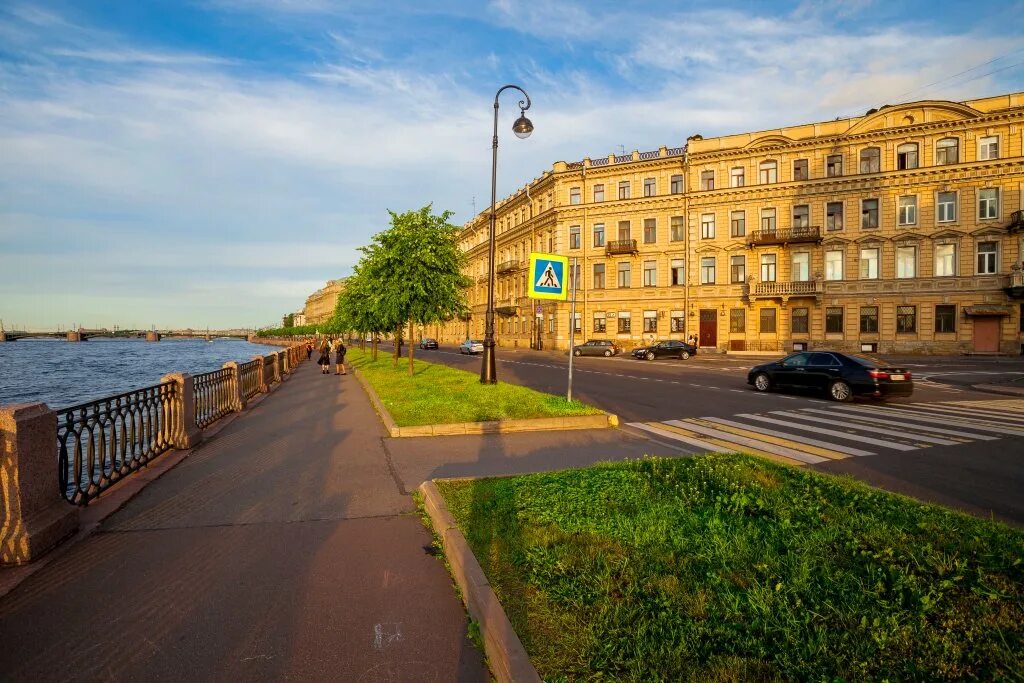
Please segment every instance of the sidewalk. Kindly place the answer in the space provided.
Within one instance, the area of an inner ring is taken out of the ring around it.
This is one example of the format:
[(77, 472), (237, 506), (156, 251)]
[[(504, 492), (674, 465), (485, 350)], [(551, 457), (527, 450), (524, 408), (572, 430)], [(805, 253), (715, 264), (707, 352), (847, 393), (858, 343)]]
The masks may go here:
[(211, 680), (324, 679), (352, 681), (476, 681), (489, 679), (480, 654), (466, 638), (466, 617), (443, 565), (427, 552), (431, 540), (390, 468), (382, 442), (383, 428), (354, 377), (320, 376), (316, 366), (307, 362), (280, 388), (111, 516), (96, 534), (68, 550), (0, 600), (0, 669), (3, 680)]

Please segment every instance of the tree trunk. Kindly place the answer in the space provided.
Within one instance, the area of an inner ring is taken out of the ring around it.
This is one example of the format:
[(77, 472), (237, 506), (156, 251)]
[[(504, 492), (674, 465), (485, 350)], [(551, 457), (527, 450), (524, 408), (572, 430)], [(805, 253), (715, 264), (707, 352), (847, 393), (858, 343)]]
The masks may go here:
[(401, 355), (401, 344), (402, 326), (398, 325), (395, 330), (394, 337), (393, 362), (393, 367), (396, 368)]
[(360, 333), (360, 348), (361, 352), (365, 353), (365, 333)]
[(409, 325), (409, 333), (408, 338), (409, 342), (408, 349), (408, 358), (409, 362), (408, 367), (408, 373), (411, 377), (414, 373), (414, 354), (413, 341), (414, 337), (413, 320), (410, 318)]
[(376, 362), (378, 355), (378, 351), (377, 338), (375, 334), (372, 338), (371, 346), (372, 354), (372, 360)]

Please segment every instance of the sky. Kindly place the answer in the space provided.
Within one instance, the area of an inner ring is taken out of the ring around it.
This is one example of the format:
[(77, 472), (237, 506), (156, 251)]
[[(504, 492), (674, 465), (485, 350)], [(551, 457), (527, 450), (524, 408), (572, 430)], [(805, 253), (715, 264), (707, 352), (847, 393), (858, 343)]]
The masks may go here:
[(535, 133), (525, 141), (510, 135), (518, 99), (507, 92), (501, 102), (498, 196), (506, 196), (559, 161), (680, 145), (695, 132), (707, 136), (852, 116), (882, 104), (923, 99), (964, 99), (1024, 90), (1024, 0), (912, 1), (695, 2), (648, 0), (339, 1), (325, 0), (5, 0), (0, 3), (0, 318), (7, 329), (69, 327), (246, 327), (273, 324), (327, 280), (348, 274), (359, 256), (357, 249), (388, 224), (388, 210), (402, 211), (430, 204), (462, 224), (488, 203), (493, 93), (508, 82), (528, 90)]

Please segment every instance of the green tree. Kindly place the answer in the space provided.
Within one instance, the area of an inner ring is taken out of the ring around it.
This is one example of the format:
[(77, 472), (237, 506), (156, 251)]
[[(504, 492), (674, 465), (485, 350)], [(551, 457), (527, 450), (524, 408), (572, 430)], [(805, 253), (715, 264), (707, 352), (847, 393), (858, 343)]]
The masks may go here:
[(292, 328), (294, 325), (294, 313), (289, 313), (283, 317), (283, 328)]

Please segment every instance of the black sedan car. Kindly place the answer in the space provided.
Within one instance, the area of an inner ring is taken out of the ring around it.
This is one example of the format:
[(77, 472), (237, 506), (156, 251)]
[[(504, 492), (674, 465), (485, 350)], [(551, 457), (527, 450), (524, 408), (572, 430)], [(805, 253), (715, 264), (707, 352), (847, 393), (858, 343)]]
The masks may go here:
[(438, 343), (435, 339), (429, 338), (423, 338), (419, 344), (419, 349), (438, 349)]
[(650, 345), (636, 348), (631, 352), (634, 357), (639, 359), (654, 360), (661, 357), (669, 357), (683, 359), (687, 359), (691, 356), (697, 354), (697, 347), (682, 341), (676, 340), (667, 340), (654, 343)]
[(876, 360), (829, 351), (795, 353), (781, 360), (756, 366), (750, 369), (747, 380), (757, 391), (766, 392), (776, 388), (807, 389), (827, 392), (831, 398), (837, 401), (850, 401), (856, 395), (865, 395), (874, 397), (909, 396), (913, 393), (912, 373), (904, 368), (885, 366)]

